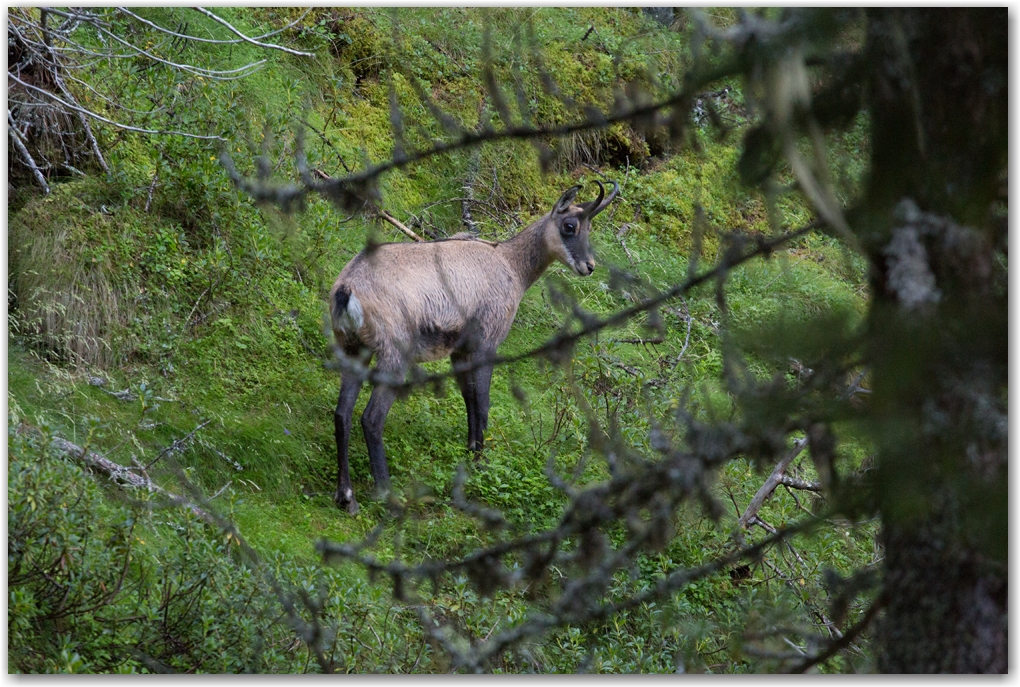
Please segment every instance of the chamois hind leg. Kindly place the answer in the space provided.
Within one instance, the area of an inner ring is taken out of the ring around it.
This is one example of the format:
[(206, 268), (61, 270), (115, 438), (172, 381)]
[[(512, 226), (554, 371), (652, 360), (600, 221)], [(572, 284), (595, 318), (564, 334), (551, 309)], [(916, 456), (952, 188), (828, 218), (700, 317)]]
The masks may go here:
[(352, 373), (345, 371), (342, 374), (342, 384), (334, 416), (338, 469), (337, 488), (333, 498), (336, 505), (340, 508), (345, 508), (347, 512), (353, 515), (360, 509), (354, 497), (349, 472), (349, 449), (353, 410), (362, 385), (362, 380)]
[(467, 414), (468, 432), (468, 449), (475, 452), (478, 439), (474, 378), (474, 371), (457, 372), (456, 367), (460, 365), (466, 365), (470, 363), (470, 357), (461, 353), (454, 353), (451, 357), (451, 361), (455, 369), (455, 377), (464, 400)]
[[(493, 365), (485, 364), (472, 371), (472, 376), (475, 411), (475, 431), (476, 441), (473, 449), (476, 455), (476, 460), (480, 458), (484, 445), (485, 436), (487, 429), (490, 400), (490, 389), (493, 370)], [(492, 351), (480, 351), (475, 358), (488, 358), (492, 356)]]
[[(370, 469), (379, 493), (389, 490), (390, 480), (383, 442), (383, 431), (388, 413), (397, 396), (396, 390), (380, 383), (373, 389), (371, 397), (361, 418), (361, 422), (368, 450)], [(403, 365), (380, 361), (376, 369), (388, 376), (402, 377)]]

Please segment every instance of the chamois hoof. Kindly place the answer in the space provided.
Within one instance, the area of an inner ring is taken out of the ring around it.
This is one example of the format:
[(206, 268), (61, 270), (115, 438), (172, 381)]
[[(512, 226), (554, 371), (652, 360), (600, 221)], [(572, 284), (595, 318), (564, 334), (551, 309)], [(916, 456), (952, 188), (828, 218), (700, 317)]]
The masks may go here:
[(471, 456), (472, 462), (475, 465), (479, 465), (484, 463), (484, 445), (479, 443), (468, 445), (468, 450)]
[(350, 489), (344, 490), (338, 488), (333, 497), (334, 502), (338, 508), (345, 510), (351, 515), (357, 515), (360, 509), (359, 505), (353, 495), (353, 493)]

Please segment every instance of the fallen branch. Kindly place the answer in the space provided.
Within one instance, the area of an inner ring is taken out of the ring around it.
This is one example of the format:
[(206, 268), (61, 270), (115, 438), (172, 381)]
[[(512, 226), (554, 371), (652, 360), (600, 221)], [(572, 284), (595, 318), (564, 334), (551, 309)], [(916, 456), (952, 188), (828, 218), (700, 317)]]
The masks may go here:
[(822, 490), (821, 482), (810, 481), (794, 478), (784, 474), (780, 476), (779, 483), (791, 488), (818, 492)]
[(394, 217), (384, 210), (380, 210), (377, 215), (382, 219), (390, 223), (416, 242), (424, 242), (424, 239), (419, 236)]
[(149, 187), (145, 205), (143, 210), (145, 213), (149, 213), (153, 196), (154, 191), (159, 179), (159, 174), (157, 170), (153, 177), (152, 181)]
[(617, 339), (611, 340), (615, 343), (632, 344), (660, 344), (664, 342), (664, 337), (660, 335), (653, 338), (635, 338)]
[(807, 444), (807, 438), (795, 440), (791, 450), (781, 459), (765, 482), (752, 499), (747, 508), (737, 521), (741, 528), (747, 529), (757, 518), (757, 513), (774, 491), (779, 485), (786, 469), (800, 454)]
[(241, 464), (213, 446), (199, 438), (196, 440), (198, 444), (215, 454), (223, 460), (230, 464), (236, 471), (243, 471), (243, 467)]
[(134, 488), (143, 488), (151, 492), (157, 493), (167, 499), (171, 504), (185, 507), (202, 520), (211, 525), (219, 526), (218, 521), (209, 513), (184, 497), (169, 492), (155, 484), (151, 480), (132, 471), (129, 467), (118, 464), (97, 453), (90, 451), (60, 437), (52, 437), (52, 444), (60, 453), (92, 470), (99, 472), (118, 485)]
[(620, 368), (632, 376), (637, 377), (641, 377), (641, 372), (636, 368), (614, 360), (611, 364), (616, 367)]

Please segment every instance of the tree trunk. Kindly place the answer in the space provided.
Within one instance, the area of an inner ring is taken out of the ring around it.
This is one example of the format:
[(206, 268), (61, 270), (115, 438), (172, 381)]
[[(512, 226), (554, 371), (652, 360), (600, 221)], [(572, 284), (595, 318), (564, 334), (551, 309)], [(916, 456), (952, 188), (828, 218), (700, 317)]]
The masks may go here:
[(873, 301), (868, 321), (868, 344), (875, 382), (870, 410), (879, 457), (875, 488), (883, 523), (885, 612), (879, 626), (879, 668), (884, 672), (1007, 672), (1007, 395), (1008, 353), (1004, 186), (1007, 167), (1007, 9), (962, 9), (875, 9), (868, 13), (868, 53), (871, 70), (872, 166), (868, 189), (869, 207), (856, 226), (872, 262)]

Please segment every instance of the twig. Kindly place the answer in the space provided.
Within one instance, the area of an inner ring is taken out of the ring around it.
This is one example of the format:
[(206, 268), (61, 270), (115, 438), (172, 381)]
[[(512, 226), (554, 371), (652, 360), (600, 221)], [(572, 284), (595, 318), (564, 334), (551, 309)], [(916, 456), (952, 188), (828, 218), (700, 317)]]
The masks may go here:
[(228, 488), (232, 485), (232, 481), (229, 481), (214, 494), (206, 500), (210, 502), (219, 496)]
[(866, 375), (868, 371), (867, 366), (861, 370), (840, 397), (841, 400), (846, 400), (858, 393), (870, 393), (870, 390), (864, 389), (860, 386), (860, 383)]
[(470, 163), (464, 185), (462, 187), (466, 197), (461, 201), (461, 221), (467, 231), (474, 233), (478, 233), (471, 211), (471, 203), (474, 199), (474, 184), (477, 177), (479, 164), (479, 151), (475, 150)]
[(771, 534), (775, 534), (777, 530), (775, 527), (769, 524), (756, 515), (749, 519), (748, 524), (751, 525), (757, 525), (765, 530)]
[(629, 223), (624, 223), (619, 229), (616, 234), (617, 239), (619, 240), (631, 265), (633, 267), (636, 261), (624, 241), (624, 237), (631, 227)]
[(597, 168), (587, 163), (582, 163), (582, 166), (588, 169), (598, 175), (601, 176), (604, 181), (611, 181), (610, 178)]
[(673, 365), (674, 370), (682, 359), (688, 347), (693, 319), (690, 314), (686, 299), (681, 299), (684, 306), (685, 314), (681, 317), (679, 311), (674, 310), (680, 319), (686, 320), (686, 331), (685, 340), (680, 352), (677, 357)]
[(795, 491), (789, 487), (784, 485), (784, 487), (789, 495), (792, 497), (798, 509), (809, 515), (812, 515), (812, 512), (801, 503)]
[(641, 372), (636, 368), (617, 361), (612, 361), (611, 364), (616, 367), (620, 368), (632, 376), (637, 377), (641, 377)]
[(824, 650), (793, 667), (789, 672), (797, 674), (805, 672), (817, 664), (827, 660), (846, 647), (864, 631), (874, 618), (875, 614), (884, 604), (884, 599), (879, 596), (872, 604), (858, 623), (849, 629), (840, 637), (828, 645)]
[(434, 41), (426, 37), (424, 40), (432, 47), (446, 57), (460, 69), (463, 75), (467, 76), (471, 73), (469, 68), (457, 60), (445, 49)]
[(166, 447), (159, 452), (156, 457), (146, 466), (146, 470), (150, 469), (153, 465), (165, 456), (171, 453), (180, 451), (189, 440), (193, 438), (196, 433), (210, 423), (213, 420), (206, 420), (199, 425), (187, 435), (179, 439), (173, 441), (170, 446)]
[(101, 389), (106, 393), (122, 401), (132, 401), (137, 399), (137, 395), (128, 389), (115, 392)]
[[(332, 149), (341, 165), (349, 175), (351, 171), (339, 150), (335, 146), (328, 138), (325, 134), (325, 132), (320, 130), (303, 118), (302, 125), (306, 126), (319, 136), (326, 145)], [(318, 169), (316, 169), (311, 172), (324, 180), (330, 179), (333, 177)]]
[(200, 445), (216, 454), (219, 457), (230, 464), (237, 471), (243, 471), (243, 466), (235, 460), (225, 454), (201, 439), (197, 439), (197, 443)]
[[(177, 335), (174, 345), (175, 347), (189, 326), (190, 321), (202, 300), (212, 287), (211, 285), (205, 289), (196, 300), (188, 316), (185, 318), (184, 323)], [(145, 210), (149, 210), (147, 206)]]
[(147, 195), (146, 202), (144, 208), (144, 212), (147, 213), (150, 211), (151, 204), (155, 187), (156, 187), (159, 177), (159, 173), (157, 169), (153, 176), (152, 182), (150, 184)]
[[(111, 391), (101, 388), (101, 386), (96, 384), (91, 384), (100, 388), (100, 390), (110, 395), (119, 400), (128, 402), (136, 400), (138, 396), (128, 388), (120, 391)], [(159, 396), (152, 396), (151, 398), (156, 401), (165, 402), (176, 402), (176, 399), (166, 398)]]

